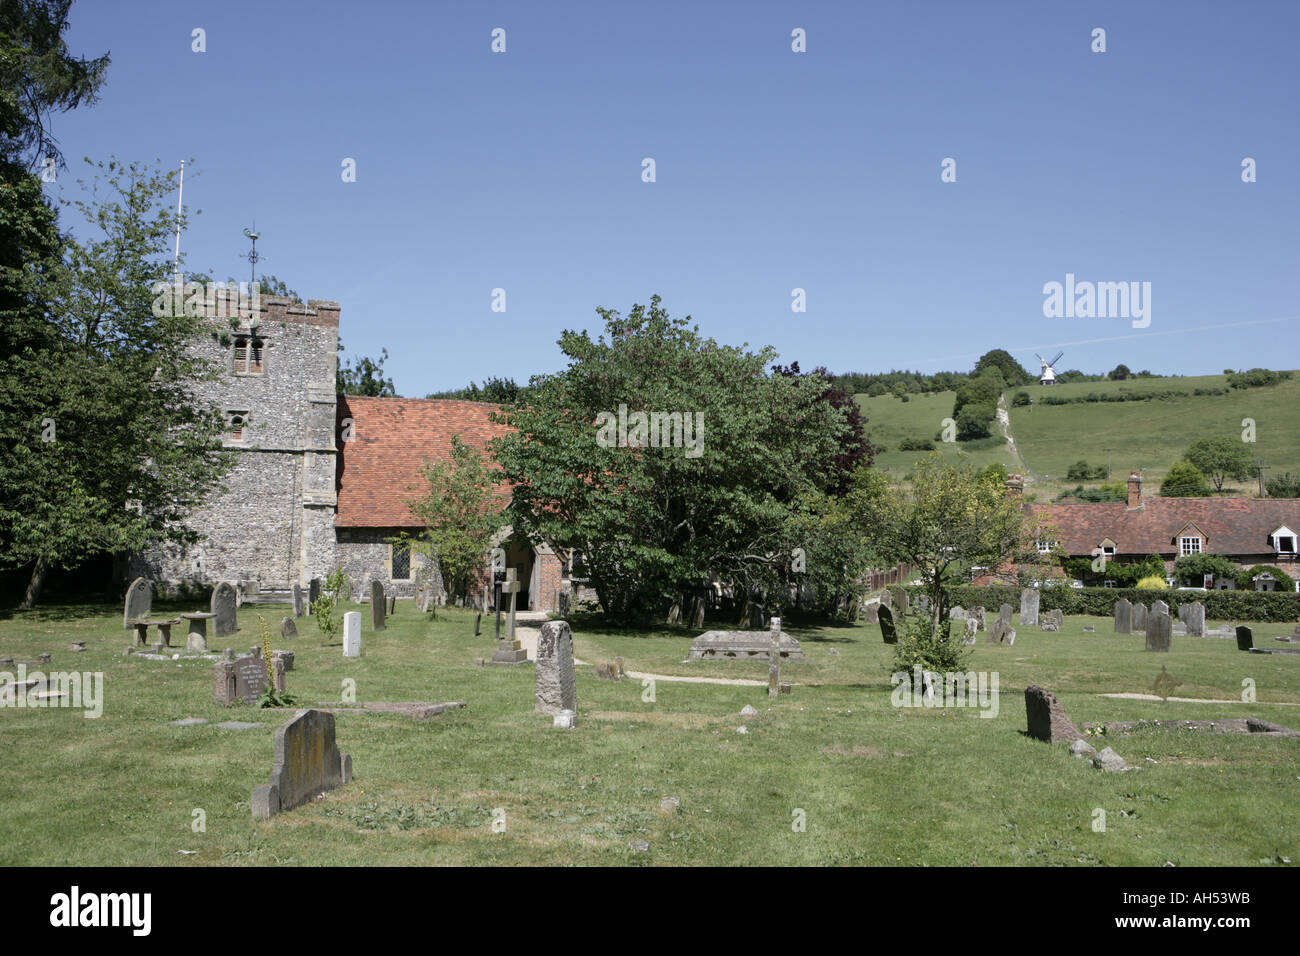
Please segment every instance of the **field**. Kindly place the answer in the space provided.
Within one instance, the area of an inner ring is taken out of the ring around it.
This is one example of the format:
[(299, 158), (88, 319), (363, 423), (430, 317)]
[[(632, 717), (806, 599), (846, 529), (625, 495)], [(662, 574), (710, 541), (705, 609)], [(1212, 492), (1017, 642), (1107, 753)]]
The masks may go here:
[[(1230, 391), (1227, 395), (1161, 399), (1140, 402), (1082, 403), (1053, 406), (1038, 404), (1044, 395), (1079, 396), (1094, 392), (1101, 394), (1227, 387), (1224, 375), (1024, 387), (1036, 405), (1009, 409), (1011, 428), (1019, 458), (1007, 446), (973, 452), (963, 460), (960, 445), (937, 446), (947, 457), (980, 466), (998, 460), (1011, 470), (1022, 469), (1041, 501), (1079, 483), (1064, 478), (1069, 466), (1082, 459), (1095, 466), (1110, 463), (1114, 480), (1122, 480), (1134, 467), (1144, 470), (1144, 494), (1156, 494), (1163, 475), (1194, 440), (1211, 435), (1242, 436), (1244, 418), (1254, 419), (1256, 431), (1251, 453), (1265, 462), (1266, 475), (1300, 474), (1300, 430), (1295, 424), (1300, 412), (1300, 376), (1270, 387)], [(942, 419), (951, 415), (954, 392), (912, 397), (906, 404), (891, 396), (856, 397), (868, 420), (868, 435), (887, 444), (888, 451), (877, 459), (878, 465), (899, 476), (926, 452), (900, 452), (897, 445), (904, 436), (933, 438)], [(1241, 494), (1257, 495), (1257, 483), (1250, 481), (1235, 483)], [(1021, 389), (1010, 389), (1007, 398)]]
[[(0, 757), (6, 770), (0, 863), (47, 865), (616, 864), (1149, 865), (1257, 865), (1300, 854), (1300, 828), (1293, 811), (1300, 794), (1300, 739), (1150, 731), (1107, 740), (1136, 770), (1105, 775), (1065, 751), (1024, 737), (1023, 687), (1035, 682), (1055, 692), (1074, 721), (1255, 716), (1300, 729), (1300, 657), (1246, 655), (1230, 641), (1176, 637), (1170, 655), (1147, 654), (1140, 636), (1115, 636), (1105, 619), (1071, 618), (1059, 635), (1024, 628), (1014, 647), (974, 646), (970, 669), (998, 674), (997, 716), (981, 719), (979, 709), (891, 707), (890, 652), (874, 626), (788, 628), (803, 644), (808, 660), (782, 668), (795, 693), (770, 702), (763, 687), (656, 682), (651, 702), (640, 680), (601, 681), (579, 666), (579, 726), (566, 733), (533, 712), (533, 665), (504, 669), (474, 667), (493, 648), (490, 636), (474, 638), (472, 614), (446, 609), (429, 621), (407, 602), (379, 635), (364, 631), (364, 657), (349, 662), (304, 618), (297, 640), (272, 642), (297, 654), (288, 689), (308, 702), (338, 701), (344, 678), (353, 678), (359, 700), (467, 701), (468, 707), (423, 721), (347, 712), (337, 717), (339, 747), (353, 757), (354, 782), (266, 823), (250, 819), (250, 790), (268, 779), (275, 731), (288, 712), (212, 705), (210, 661), (146, 661), (125, 655), (119, 606), (55, 607), (0, 620), (0, 655), (27, 660), (49, 651), (53, 668), (103, 672), (107, 689), (103, 717), (87, 720), (80, 711), (0, 708)], [(576, 655), (590, 664), (620, 655), (636, 671), (765, 679), (765, 663), (683, 663), (692, 633), (683, 630), (625, 633), (577, 623)], [(1148, 693), (1162, 664), (1180, 684), (1176, 696), (1238, 700), (1245, 677), (1256, 681), (1258, 704), (1113, 700), (1101, 692)], [(285, 607), (243, 606), (240, 634), (220, 641), (242, 650), (256, 641), (258, 613), (277, 623)], [(253, 731), (167, 725), (186, 716), (261, 721)], [(1255, 643), (1265, 645), (1289, 626), (1258, 627)], [(505, 810), (506, 832), (491, 832), (493, 809)], [(1094, 808), (1106, 810), (1106, 831), (1093, 832)], [(661, 798), (682, 800), (675, 815), (659, 812)], [(206, 814), (206, 832), (190, 827), (199, 808)], [(69, 653), (74, 638), (87, 641), (86, 653)], [(738, 716), (749, 703), (759, 715)]]

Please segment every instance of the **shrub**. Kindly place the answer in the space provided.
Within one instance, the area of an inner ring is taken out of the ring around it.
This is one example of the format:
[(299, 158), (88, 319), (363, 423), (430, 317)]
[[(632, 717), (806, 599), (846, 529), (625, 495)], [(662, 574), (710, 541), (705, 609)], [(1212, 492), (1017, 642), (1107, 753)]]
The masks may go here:
[(1167, 590), (1167, 585), (1163, 577), (1155, 575), (1150, 575), (1139, 580), (1134, 587), (1139, 590)]
[(1015, 393), (1011, 403), (1015, 407), (1021, 407), (1031, 405), (1031, 400), (1028, 392), (1022, 390)]
[(1276, 590), (1284, 592), (1295, 592), (1295, 582), (1289, 575), (1274, 566), (1258, 565), (1246, 570), (1238, 572), (1235, 578), (1237, 588), (1244, 591), (1253, 591), (1255, 586), (1252, 579), (1260, 574), (1267, 573), (1277, 579)]
[(1188, 461), (1180, 460), (1171, 467), (1160, 486), (1159, 495), (1163, 497), (1204, 497), (1212, 494), (1209, 485), (1201, 471)]
[(934, 450), (933, 444), (929, 439), (919, 438), (904, 438), (899, 445), (899, 450), (904, 451), (929, 451)]
[(339, 601), (339, 596), (347, 584), (347, 578), (340, 565), (336, 566), (324, 581), (321, 592), (316, 601), (312, 602), (311, 609), (326, 644), (330, 644), (338, 633), (342, 620), (334, 614)]
[(967, 440), (985, 438), (989, 437), (991, 433), (991, 425), (996, 416), (995, 406), (990, 404), (968, 404), (961, 408), (956, 417), (958, 436), (959, 440)]
[(1193, 586), (1201, 586), (1205, 575), (1211, 575), (1216, 579), (1236, 579), (1239, 570), (1235, 563), (1225, 556), (1214, 554), (1198, 554), (1180, 558), (1175, 565), (1175, 574), (1178, 580), (1188, 582)]
[[(1180, 605), (1201, 602), (1205, 605), (1207, 618), (1220, 621), (1245, 621), (1293, 624), (1300, 616), (1300, 593), (1233, 591), (1187, 592), (1167, 590), (1159, 598), (1169, 604), (1172, 615)], [(1061, 609), (1067, 615), (1113, 616), (1115, 603), (1120, 597), (1143, 602), (1151, 599), (1151, 592), (1129, 588), (1086, 587), (1081, 589), (1059, 586), (1041, 589), (1041, 610)], [(947, 588), (949, 605), (970, 608), (981, 605), (994, 611), (1004, 602), (1018, 608), (1020, 588), (1007, 585), (960, 585)]]
[(1266, 488), (1268, 496), (1272, 498), (1300, 498), (1300, 476), (1293, 477), (1289, 472), (1277, 477), (1267, 479)]
[(1239, 389), (1268, 386), (1284, 381), (1292, 377), (1290, 371), (1273, 371), (1262, 368), (1254, 368), (1245, 372), (1228, 374), (1228, 383), (1230, 388)]
[[(936, 634), (929, 613), (912, 609), (902, 616), (898, 626), (899, 635), (893, 658), (893, 672), (904, 671), (910, 676), (916, 666), (920, 666), (924, 670), (939, 672), (965, 670), (965, 664), (970, 648), (962, 643), (963, 633), (954, 633), (949, 619), (942, 620)], [(923, 593), (919, 588), (916, 593)]]

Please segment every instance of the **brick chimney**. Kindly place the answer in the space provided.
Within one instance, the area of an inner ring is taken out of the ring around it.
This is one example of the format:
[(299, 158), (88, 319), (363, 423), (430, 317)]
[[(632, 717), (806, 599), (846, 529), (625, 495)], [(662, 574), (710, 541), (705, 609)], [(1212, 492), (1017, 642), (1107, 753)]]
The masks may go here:
[(1127, 506), (1130, 510), (1142, 507), (1141, 490), (1142, 480), (1139, 472), (1132, 472), (1129, 477), (1127, 483)]
[(1006, 494), (1010, 497), (1020, 497), (1023, 490), (1023, 477), (1018, 474), (1010, 474), (1005, 482)]

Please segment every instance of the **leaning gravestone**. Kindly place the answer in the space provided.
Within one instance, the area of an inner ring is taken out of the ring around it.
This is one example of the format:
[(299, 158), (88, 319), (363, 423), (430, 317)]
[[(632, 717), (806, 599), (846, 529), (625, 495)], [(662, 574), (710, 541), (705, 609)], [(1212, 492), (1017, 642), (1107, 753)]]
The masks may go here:
[(1004, 620), (1000, 615), (989, 628), (986, 644), (1005, 644), (1009, 646), (1014, 645), (1016, 633), (1009, 620)]
[(283, 638), (289, 639), (297, 637), (297, 629), (295, 621), (292, 617), (286, 617), (282, 619), (281, 628), (281, 634)]
[(235, 634), (238, 630), (236, 619), (236, 592), (234, 587), (226, 583), (220, 583), (214, 589), (211, 597), (210, 612), (215, 615), (214, 622), (214, 638), (221, 638)]
[(295, 618), (304, 616), (305, 612), (304, 595), (301, 586), (295, 582), (292, 586), (292, 593), (293, 615)]
[(1036, 588), (1024, 588), (1021, 593), (1020, 610), (1020, 623), (1022, 627), (1034, 626), (1038, 624), (1041, 594)]
[(1205, 636), (1205, 607), (1203, 603), (1195, 602), (1186, 606), (1186, 614), (1184, 621), (1189, 636)]
[(1158, 652), (1169, 652), (1173, 632), (1172, 619), (1167, 613), (1162, 614), (1153, 612), (1148, 616), (1145, 647), (1147, 651)]
[(324, 791), (334, 789), (352, 781), (351, 756), (340, 753), (335, 740), (335, 717), (331, 713), (315, 710), (301, 710), (275, 733), (275, 758), (269, 784), (255, 787), (252, 792), (252, 813), (254, 818), (265, 819), (279, 812), (290, 810), (314, 798)]
[(537, 645), (535, 685), (535, 711), (554, 716), (566, 710), (576, 712), (576, 680), (573, 656), (573, 643), (569, 624), (564, 621), (549, 621), (542, 626)]
[(1083, 738), (1083, 734), (1074, 726), (1053, 694), (1045, 689), (1035, 685), (1029, 685), (1025, 691), (1025, 699), (1027, 719), (1027, 735), (1035, 739), (1051, 743), (1073, 742)]
[(1146, 629), (1146, 625), (1148, 614), (1148, 607), (1144, 604), (1139, 602), (1132, 605), (1131, 627), (1134, 632), (1144, 632)]
[(1253, 647), (1253, 631), (1249, 626), (1241, 625), (1236, 627), (1236, 637), (1238, 650), (1243, 651), (1250, 651)]
[(344, 631), (343, 644), (343, 653), (345, 657), (357, 658), (361, 653), (361, 614), (358, 610), (344, 613), (343, 620)]
[(370, 600), (372, 617), (372, 630), (377, 631), (386, 629), (385, 616), (385, 601), (383, 585), (377, 580), (371, 583), (371, 596)]
[(893, 617), (893, 613), (890, 608), (882, 604), (879, 609), (878, 616), (883, 642), (892, 645), (897, 644), (897, 633)]
[(130, 629), (132, 619), (148, 619), (151, 613), (153, 591), (151, 583), (142, 577), (135, 579), (127, 589), (124, 605), (124, 629)]
[(1119, 598), (1116, 602), (1114, 608), (1114, 634), (1130, 634), (1132, 630), (1132, 605), (1126, 598)]

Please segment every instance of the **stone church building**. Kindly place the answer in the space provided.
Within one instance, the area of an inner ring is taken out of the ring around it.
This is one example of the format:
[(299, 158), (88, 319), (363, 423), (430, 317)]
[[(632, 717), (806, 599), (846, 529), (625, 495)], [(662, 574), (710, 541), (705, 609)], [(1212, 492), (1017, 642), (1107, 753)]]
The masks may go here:
[[(237, 456), (220, 492), (192, 514), (188, 523), (203, 539), (190, 547), (169, 546), (130, 555), (126, 575), (147, 577), (168, 590), (209, 588), (222, 580), (234, 584), (246, 600), (285, 601), (294, 583), (306, 588), (312, 578), (325, 578), (337, 565), (345, 571), (352, 596), (358, 600), (377, 579), (391, 596), (411, 597), (426, 580), (439, 595), (442, 585), (436, 564), (392, 540), (400, 534), (422, 529), (406, 503), (427, 491), (420, 472), (425, 461), (450, 458), (452, 435), (481, 450), (507, 427), (489, 421), (494, 405), (467, 401), (364, 397), (336, 394), (340, 308), (337, 302), (262, 296), (254, 317), (213, 319), (192, 348), (221, 369), (216, 380), (197, 383), (195, 395), (221, 409), (227, 424), (223, 445)], [(495, 540), (520, 583), (518, 607), (553, 612), (570, 587), (571, 554), (515, 537), (505, 526)], [(491, 603), (492, 561), (487, 553), (471, 598), (478, 607)]]

